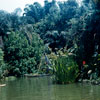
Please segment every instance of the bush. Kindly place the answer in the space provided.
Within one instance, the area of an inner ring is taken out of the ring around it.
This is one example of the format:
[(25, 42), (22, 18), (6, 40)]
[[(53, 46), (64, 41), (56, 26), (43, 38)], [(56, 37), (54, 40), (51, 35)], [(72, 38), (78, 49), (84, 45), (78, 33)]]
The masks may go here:
[(40, 39), (38, 35), (34, 34), (32, 35), (32, 39), (31, 39), (32, 41), (30, 45), (28, 42), (28, 41), (24, 35), (19, 32), (13, 32), (6, 38), (5, 39), (5, 58), (6, 62), (11, 66), (8, 67), (9, 75), (13, 75), (18, 76), (23, 75), (29, 73), (33, 73), (35, 69), (36, 70), (39, 68), (37, 67), (40, 62), (41, 56), (42, 56), (43, 48), (43, 43), (41, 39)]

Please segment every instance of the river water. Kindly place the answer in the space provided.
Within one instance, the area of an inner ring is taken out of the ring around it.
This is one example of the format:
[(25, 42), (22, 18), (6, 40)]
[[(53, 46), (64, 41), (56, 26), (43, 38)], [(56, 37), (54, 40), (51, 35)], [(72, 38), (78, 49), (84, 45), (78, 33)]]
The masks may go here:
[(100, 100), (100, 86), (96, 86), (88, 84), (83, 84), (79, 83), (75, 84), (59, 85), (52, 84), (52, 78), (50, 77), (41, 77), (39, 78), (23, 78), (12, 80), (5, 81), (6, 85), (5, 87), (0, 87), (0, 100)]

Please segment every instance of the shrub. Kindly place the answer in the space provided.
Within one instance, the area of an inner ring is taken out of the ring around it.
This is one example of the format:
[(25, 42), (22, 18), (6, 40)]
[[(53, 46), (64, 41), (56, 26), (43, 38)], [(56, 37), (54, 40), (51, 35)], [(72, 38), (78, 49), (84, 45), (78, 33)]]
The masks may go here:
[(32, 43), (30, 44), (29, 45), (28, 41), (24, 35), (19, 32), (12, 32), (5, 40), (5, 58), (6, 62), (10, 64), (9, 68), (8, 68), (10, 76), (11, 75), (13, 75), (18, 76), (23, 75), (27, 73), (33, 73), (35, 69), (36, 70), (39, 68), (37, 67), (40, 62), (41, 56), (42, 56), (43, 48), (43, 43), (41, 39), (40, 39), (38, 35), (34, 34), (32, 36), (32, 40), (31, 38)]

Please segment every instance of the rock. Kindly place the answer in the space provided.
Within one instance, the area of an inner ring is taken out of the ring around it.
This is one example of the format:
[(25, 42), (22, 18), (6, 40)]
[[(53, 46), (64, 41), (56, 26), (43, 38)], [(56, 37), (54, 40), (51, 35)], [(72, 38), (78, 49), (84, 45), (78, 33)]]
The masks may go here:
[(91, 80), (85, 79), (84, 78), (83, 83), (89, 83), (90, 81)]
[(93, 80), (92, 79), (91, 84), (96, 85), (100, 85), (100, 80)]
[(0, 84), (0, 87), (6, 86), (6, 84)]

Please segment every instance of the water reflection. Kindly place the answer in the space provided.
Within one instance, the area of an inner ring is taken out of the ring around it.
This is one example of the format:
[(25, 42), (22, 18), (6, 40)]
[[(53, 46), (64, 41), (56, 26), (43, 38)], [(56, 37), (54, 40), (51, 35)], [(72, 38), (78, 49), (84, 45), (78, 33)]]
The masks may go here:
[(0, 100), (100, 100), (100, 96), (99, 94), (100, 90), (100, 86), (95, 86), (88, 84), (76, 84), (60, 85), (56, 85), (52, 84), (52, 81), (50, 77), (42, 77), (40, 78), (25, 78), (17, 79), (13, 81), (6, 81), (6, 87), (0, 87)]

